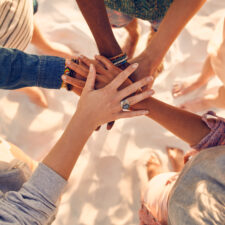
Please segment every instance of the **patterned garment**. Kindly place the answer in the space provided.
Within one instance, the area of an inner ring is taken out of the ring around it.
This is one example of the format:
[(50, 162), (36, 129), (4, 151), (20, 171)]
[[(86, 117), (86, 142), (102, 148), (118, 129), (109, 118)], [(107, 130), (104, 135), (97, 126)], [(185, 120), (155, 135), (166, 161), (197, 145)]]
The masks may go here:
[(211, 130), (209, 134), (204, 137), (196, 146), (193, 146), (193, 148), (199, 151), (205, 149), (217, 146), (225, 145), (225, 119), (217, 116), (213, 111), (208, 111), (207, 113), (203, 115), (202, 119)]
[(161, 223), (158, 223), (160, 222), (156, 220), (158, 219), (154, 218), (154, 217), (151, 213), (150, 211), (145, 204), (142, 203), (141, 208), (139, 212), (140, 225), (161, 225)]
[[(134, 18), (135, 17), (130, 16), (118, 11), (109, 8), (105, 8), (107, 9), (107, 12), (111, 26), (115, 28), (119, 28), (127, 26)], [(152, 29), (156, 32), (157, 31), (159, 26), (161, 22), (161, 20), (150, 21)]]
[(27, 46), (31, 40), (33, 32), (33, 1), (29, 0), (1, 0), (0, 3), (0, 46), (8, 48), (15, 48), (20, 50), (24, 50)]
[(150, 21), (150, 22), (162, 20), (171, 4), (174, 0), (104, 0), (105, 3), (108, 8), (113, 9), (117, 11), (122, 12), (133, 17), (139, 18), (141, 19)]
[(109, 9), (111, 8), (106, 8), (107, 10), (107, 12), (111, 26), (115, 28), (120, 28), (128, 25), (133, 19), (133, 17), (120, 12), (115, 10)]

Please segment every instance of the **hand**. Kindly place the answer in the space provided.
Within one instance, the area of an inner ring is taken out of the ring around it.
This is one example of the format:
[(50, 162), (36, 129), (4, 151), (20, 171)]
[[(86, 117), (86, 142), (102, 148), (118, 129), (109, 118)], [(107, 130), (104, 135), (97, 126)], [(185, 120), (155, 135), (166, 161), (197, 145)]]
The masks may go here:
[[(133, 105), (149, 97), (153, 94), (153, 90), (148, 90), (137, 95), (131, 97), (127, 97), (136, 92), (140, 88), (144, 86), (149, 82), (149, 78), (145, 78), (138, 82), (134, 83), (122, 90), (118, 90), (122, 83), (134, 72), (138, 65), (136, 64), (130, 66), (125, 70), (120, 73), (115, 79), (103, 88), (96, 90), (94, 89), (96, 76), (96, 72), (95, 67), (91, 65), (85, 86), (82, 93), (80, 100), (77, 107), (76, 116), (86, 118), (94, 129), (105, 123), (121, 118), (126, 118), (148, 114), (148, 111), (145, 110), (131, 111), (122, 112), (120, 103), (122, 99), (127, 99), (130, 105)], [(66, 77), (62, 78), (66, 81)]]
[[(140, 55), (133, 59), (128, 62), (132, 64), (134, 63), (138, 63), (139, 65), (138, 69), (131, 75), (131, 80), (133, 81), (137, 81), (143, 78), (148, 76), (152, 76), (154, 78), (154, 75), (158, 65), (153, 65), (149, 59), (148, 55), (144, 52), (140, 54)], [(152, 87), (154, 80), (154, 79), (148, 85), (149, 88)]]
[[(114, 66), (112, 62), (106, 58), (102, 56), (96, 56), (95, 59), (97, 60), (91, 60), (84, 56), (80, 56), (79, 64), (74, 63), (70, 61), (67, 61), (66, 64), (70, 69), (74, 71), (79, 75), (78, 79), (73, 80), (73, 82), (75, 83), (71, 84), (78, 88), (82, 89), (84, 86), (84, 82), (80, 81), (79, 81), (82, 76), (82, 80), (87, 78), (88, 72), (88, 70), (91, 64), (95, 66), (97, 74), (95, 88), (98, 89), (104, 87), (116, 77), (122, 71), (119, 67)], [(126, 87), (132, 83), (128, 78), (121, 87), (122, 88)]]
[[(116, 77), (122, 71), (119, 67), (114, 66), (112, 62), (106, 58), (102, 56), (95, 56), (96, 60), (91, 60), (86, 57), (82, 56), (80, 59), (80, 61), (79, 65), (75, 63), (69, 61), (67, 62), (67, 66), (74, 71), (81, 77), (86, 79), (88, 73), (88, 69), (91, 64), (94, 64), (97, 71), (95, 88), (98, 89), (104, 87)], [(85, 84), (85, 82), (79, 78), (78, 79), (74, 79), (69, 77), (68, 78), (66, 82), (74, 86), (72, 90), (77, 94), (80, 95)], [(120, 89), (124, 88), (132, 83), (128, 78), (121, 86)], [(114, 123), (115, 122), (112, 122), (108, 123), (107, 128), (109, 130), (113, 127)]]

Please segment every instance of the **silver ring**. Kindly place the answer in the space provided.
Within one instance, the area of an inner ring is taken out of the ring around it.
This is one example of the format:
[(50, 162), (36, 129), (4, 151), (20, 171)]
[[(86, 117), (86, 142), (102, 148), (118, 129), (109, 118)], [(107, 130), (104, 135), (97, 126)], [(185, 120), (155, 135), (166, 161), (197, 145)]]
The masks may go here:
[(124, 111), (128, 110), (130, 106), (129, 101), (126, 99), (125, 99), (120, 102), (121, 106), (121, 109)]

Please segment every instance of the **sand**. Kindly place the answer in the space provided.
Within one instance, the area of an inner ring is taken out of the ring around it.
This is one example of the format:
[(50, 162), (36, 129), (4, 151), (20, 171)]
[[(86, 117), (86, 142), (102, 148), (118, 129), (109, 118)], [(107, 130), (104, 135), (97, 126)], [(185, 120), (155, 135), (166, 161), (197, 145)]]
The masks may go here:
[[(145, 172), (145, 164), (149, 155), (153, 151), (159, 155), (166, 170), (170, 169), (165, 149), (166, 145), (179, 147), (187, 151), (190, 147), (150, 119), (143, 117), (136, 118), (117, 121), (113, 129), (109, 133), (103, 125), (100, 131), (94, 133), (85, 146), (69, 181), (66, 191), (61, 200), (61, 204), (54, 225), (90, 225), (94, 224), (103, 225), (126, 225), (138, 224), (138, 210), (140, 206), (141, 191), (147, 180)], [(32, 104), (26, 96), (10, 91), (0, 90), (0, 135), (21, 148), (34, 159), (41, 159), (51, 148), (60, 136), (65, 128), (74, 112), (79, 98), (72, 93), (62, 90), (43, 90), (49, 102), (49, 109), (42, 109)], [(154, 87), (156, 92), (155, 97), (170, 104), (177, 105), (186, 100), (201, 95), (201, 90), (184, 97), (174, 100), (171, 94), (172, 84), (176, 81), (182, 81), (194, 78), (200, 71), (207, 53), (207, 46), (217, 23), (225, 13), (225, 1), (208, 0), (201, 10), (192, 20), (183, 31), (170, 49), (165, 59), (165, 69), (155, 82)], [(94, 40), (74, 0), (61, 1), (57, 0), (39, 0), (40, 4), (36, 20), (44, 34), (53, 41), (66, 44), (78, 54), (83, 54), (92, 58), (97, 52)], [(149, 22), (139, 21), (140, 29), (142, 36), (137, 48), (136, 54), (140, 53), (145, 47), (149, 29)], [(123, 29), (113, 30), (120, 43), (123, 43), (126, 37), (126, 33)], [(209, 86), (219, 85), (220, 81), (216, 78), (211, 81)], [(37, 53), (36, 49), (30, 45), (28, 52)], [(217, 110), (221, 116), (225, 115), (223, 110)]]

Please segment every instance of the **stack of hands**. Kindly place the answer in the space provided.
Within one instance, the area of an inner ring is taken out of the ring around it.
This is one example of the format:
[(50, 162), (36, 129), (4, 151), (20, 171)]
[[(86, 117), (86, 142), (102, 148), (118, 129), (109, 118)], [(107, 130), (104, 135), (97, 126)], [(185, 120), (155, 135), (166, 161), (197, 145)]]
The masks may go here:
[[(146, 88), (142, 92), (142, 88), (147, 86), (153, 82), (153, 77), (146, 77), (133, 83), (129, 78), (135, 71), (138, 67), (137, 63), (128, 66), (124, 71), (113, 65), (113, 63), (103, 56), (96, 56), (95, 60), (91, 60), (84, 56), (79, 57), (79, 65), (70, 60), (65, 61), (67, 66), (76, 73), (76, 78), (67, 75), (63, 75), (62, 78), (65, 83), (72, 85), (72, 91), (81, 96), (77, 109), (77, 112), (82, 111), (83, 114), (96, 120), (97, 126), (95, 127), (96, 131), (103, 124), (108, 122), (107, 129), (111, 129), (115, 120), (121, 118), (125, 118), (148, 114), (149, 113), (145, 109), (136, 111), (131, 110), (131, 106), (153, 95), (154, 91), (150, 88)], [(122, 104), (125, 100), (128, 105), (128, 110), (124, 110)]]

